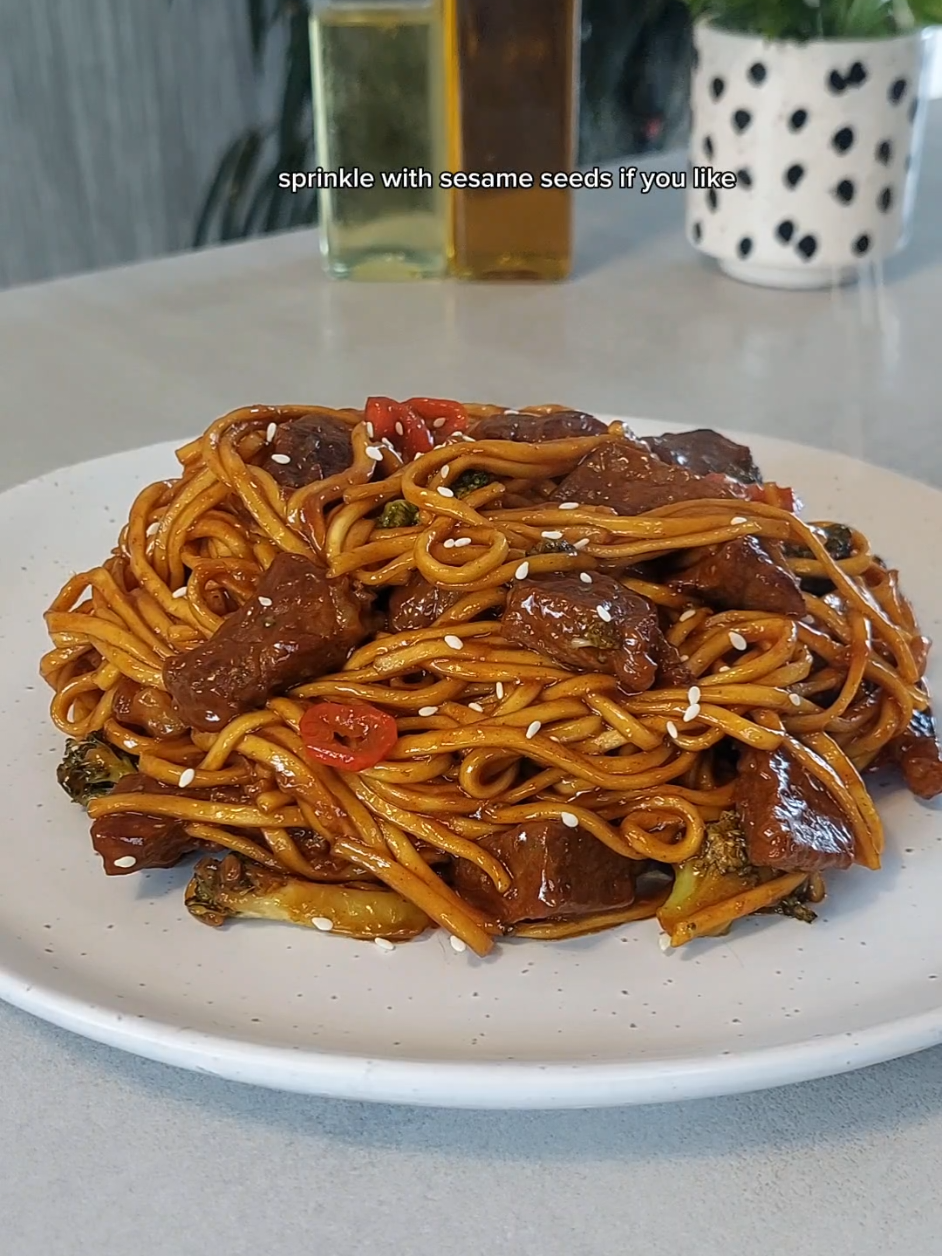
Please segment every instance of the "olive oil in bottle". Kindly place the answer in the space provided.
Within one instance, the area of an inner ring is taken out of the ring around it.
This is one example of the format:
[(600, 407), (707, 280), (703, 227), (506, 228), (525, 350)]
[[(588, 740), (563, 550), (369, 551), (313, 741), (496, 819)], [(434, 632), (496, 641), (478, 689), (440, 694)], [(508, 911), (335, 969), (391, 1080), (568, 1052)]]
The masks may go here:
[(532, 174), (535, 187), (464, 188), (451, 194), (450, 268), (459, 278), (562, 280), (572, 268), (572, 190), (540, 187), (540, 176), (570, 172), (576, 159), (578, 30), (581, 14), (581, 0), (444, 0), (448, 110), (449, 168), (469, 175)]
[(330, 0), (311, 17), (311, 52), (316, 139), (319, 168), (321, 248), (327, 270), (334, 276), (368, 280), (404, 280), (440, 276), (446, 269), (447, 203), (438, 178), (444, 165), (443, 76), (439, 0)]

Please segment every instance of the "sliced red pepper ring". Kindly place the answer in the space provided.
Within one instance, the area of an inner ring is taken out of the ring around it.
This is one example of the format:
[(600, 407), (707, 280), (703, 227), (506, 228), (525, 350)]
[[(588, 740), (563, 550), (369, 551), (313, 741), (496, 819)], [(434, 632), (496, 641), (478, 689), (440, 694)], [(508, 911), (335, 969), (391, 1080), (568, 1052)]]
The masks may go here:
[(395, 434), (395, 423), (401, 420), (403, 408), (403, 404), (385, 396), (368, 397), (365, 408), (365, 419), (372, 425), (374, 437), (379, 439), (384, 438), (392, 439)]
[(373, 767), (385, 757), (396, 743), (398, 736), (396, 720), (392, 715), (367, 703), (341, 703), (325, 701), (309, 706), (300, 722), (300, 733), (307, 755), (313, 760), (344, 771), (355, 772)]
[(415, 414), (433, 425), (441, 420), (440, 429), (454, 432), (466, 430), (469, 422), (466, 408), (460, 403), (453, 400), (422, 397), (412, 397), (404, 404)]

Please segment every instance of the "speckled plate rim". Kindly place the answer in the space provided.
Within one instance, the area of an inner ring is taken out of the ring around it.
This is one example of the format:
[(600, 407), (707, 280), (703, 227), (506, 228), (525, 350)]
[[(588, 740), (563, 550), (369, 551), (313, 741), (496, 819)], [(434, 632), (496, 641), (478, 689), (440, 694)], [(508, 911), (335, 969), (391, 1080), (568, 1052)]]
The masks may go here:
[[(365, 1101), (452, 1108), (501, 1109), (563, 1109), (658, 1103), (755, 1091), (843, 1073), (910, 1054), (942, 1043), (942, 1005), (913, 1016), (897, 1017), (850, 1032), (817, 1035), (788, 1045), (697, 1055), (665, 1055), (656, 1059), (613, 1061), (448, 1061), (437, 1058), (388, 1058), (263, 1045), (145, 1017), (129, 1019), (117, 1008), (87, 1001), (54, 984), (29, 980), (0, 957), (0, 1000), (76, 1034), (152, 1060), (235, 1081), (280, 1090)], [(942, 499), (942, 494), (924, 484), (829, 450), (823, 456), (858, 472), (862, 467), (896, 480), (901, 491), (916, 485)], [(731, 437), (801, 450), (796, 443), (727, 430)], [(62, 473), (57, 470), (8, 490), (2, 497), (26, 492)], [(145, 451), (158, 459), (181, 442), (156, 444)], [(662, 430), (665, 425), (627, 418), (641, 430)], [(81, 465), (98, 466), (126, 455), (116, 454)]]

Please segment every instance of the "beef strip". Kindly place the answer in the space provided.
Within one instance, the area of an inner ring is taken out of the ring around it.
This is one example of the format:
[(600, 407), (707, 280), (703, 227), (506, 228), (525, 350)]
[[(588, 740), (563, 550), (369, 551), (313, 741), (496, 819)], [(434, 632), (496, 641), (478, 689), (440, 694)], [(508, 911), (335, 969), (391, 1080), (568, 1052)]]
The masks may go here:
[[(312, 482), (328, 478), (345, 470), (352, 464), (353, 455), (350, 425), (329, 416), (312, 414), (290, 420), (280, 425), (261, 465), (282, 487), (292, 491)], [(289, 457), (289, 463), (273, 461), (272, 454)]]
[(607, 430), (606, 425), (591, 415), (575, 411), (558, 411), (546, 415), (509, 413), (490, 416), (480, 420), (472, 428), (471, 435), (478, 440), (510, 440), (537, 443), (549, 441), (604, 435)]
[(136, 729), (157, 740), (166, 740), (181, 736), (186, 733), (187, 727), (174, 706), (171, 698), (165, 691), (152, 687), (140, 685), (126, 677), (122, 677), (116, 686), (112, 712), (115, 719), (124, 726)]
[(695, 475), (684, 468), (665, 463), (639, 441), (626, 438), (605, 441), (588, 454), (561, 483), (553, 496), (556, 501), (571, 501), (586, 505), (610, 506), (617, 515), (632, 516), (680, 501), (710, 498), (743, 497), (745, 491), (723, 477), (712, 479)]
[(194, 730), (217, 731), (242, 712), (263, 707), (270, 696), (339, 668), (353, 649), (375, 630), (376, 622), (365, 601), (347, 579), (328, 580), (325, 569), (306, 557), (280, 553), (258, 582), (257, 595), (229, 617), (209, 640), (167, 661), (164, 668), (164, 682), (183, 720)]
[(407, 583), (394, 589), (389, 599), (389, 628), (393, 633), (430, 627), (440, 616), (461, 598), (462, 593), (432, 584), (416, 572)]
[(876, 768), (892, 765), (898, 766), (910, 791), (919, 798), (929, 800), (942, 793), (942, 755), (932, 712), (928, 711), (915, 712), (906, 731), (891, 740), (872, 766)]
[(479, 844), (502, 863), (512, 878), (512, 887), (501, 895), (488, 877), (472, 863), (459, 859), (454, 874), (455, 888), (461, 896), (505, 925), (558, 917), (574, 917), (630, 905), (634, 899), (634, 865), (583, 830), (568, 828), (558, 820), (534, 821), (484, 837)]
[(734, 539), (707, 551), (691, 566), (669, 581), (670, 585), (681, 592), (693, 594), (714, 608), (762, 611), (801, 618), (807, 613), (804, 599), (798, 580), (785, 564), (776, 542), (763, 542), (752, 536)]
[[(92, 822), (91, 835), (94, 849), (103, 860), (105, 872), (111, 876), (151, 869), (172, 867), (186, 854), (199, 850), (215, 850), (215, 845), (188, 836), (184, 822), (171, 817), (152, 815), (143, 812), (117, 812), (100, 817)], [(130, 773), (114, 785), (113, 794), (141, 793), (160, 794), (174, 792), (173, 788), (138, 773)], [(186, 797), (211, 802), (243, 803), (245, 799), (239, 787), (225, 786), (208, 789), (189, 789)], [(129, 867), (117, 865), (115, 860), (132, 857), (136, 862)]]
[(745, 836), (749, 858), (754, 865), (785, 871), (804, 871), (811, 873), (829, 867), (846, 868), (853, 862), (854, 848), (853, 832), (843, 812), (830, 793), (786, 750), (766, 751), (747, 749), (741, 753), (734, 789), (735, 808)]
[(653, 437), (641, 438), (644, 444), (661, 460), (699, 475), (718, 474), (727, 476), (744, 484), (761, 484), (762, 476), (749, 448), (732, 441), (709, 428), (683, 433), (666, 433)]
[[(659, 648), (663, 639), (654, 608), (643, 598), (625, 588), (614, 578), (594, 573), (591, 584), (582, 583), (577, 572), (539, 576), (516, 583), (507, 598), (501, 630), (510, 640), (582, 672), (601, 672), (616, 675), (627, 692), (636, 693), (649, 689), (656, 680)], [(608, 614), (608, 620), (599, 616), (599, 607)]]

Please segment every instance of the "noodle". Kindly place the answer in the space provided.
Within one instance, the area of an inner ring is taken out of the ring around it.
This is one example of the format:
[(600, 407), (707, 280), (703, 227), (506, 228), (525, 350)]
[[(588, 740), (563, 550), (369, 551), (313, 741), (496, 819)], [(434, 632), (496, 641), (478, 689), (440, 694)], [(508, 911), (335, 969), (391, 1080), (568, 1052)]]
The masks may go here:
[[(513, 876), (485, 842), (526, 822), (572, 825), (638, 869), (657, 864), (665, 877), (703, 850), (708, 827), (733, 805), (733, 787), (722, 756), (732, 747), (764, 753), (786, 752), (827, 795), (852, 832), (856, 862), (877, 869), (884, 841), (879, 818), (859, 775), (929, 702), (921, 683), (926, 649), (911, 609), (861, 533), (849, 528), (849, 557), (833, 558), (817, 526), (768, 501), (737, 496), (681, 501), (636, 515), (616, 515), (608, 507), (547, 501), (547, 494), (609, 435), (590, 435), (532, 443), (458, 435), (404, 462), (388, 439), (378, 444), (361, 411), (258, 406), (232, 411), (179, 451), (180, 475), (139, 492), (116, 550), (102, 566), (70, 578), (45, 616), (52, 645), (40, 668), (54, 692), (51, 716), (59, 731), (77, 741), (95, 735), (136, 758), (147, 789), (96, 796), (87, 807), (93, 821), (133, 814), (178, 823), (196, 846), (233, 853), (269, 873), (311, 882), (381, 883), (482, 955), (501, 931), (532, 939), (563, 938), (653, 916), (670, 895), (670, 884), (628, 906), (505, 927), (460, 894), (448, 871), (460, 862), (502, 893), (513, 891)], [(432, 626), (370, 635), (339, 667), (233, 718), (211, 734), (175, 726), (163, 669), (169, 660), (212, 637), (231, 613), (248, 603), (273, 560), (286, 553), (319, 560), (333, 576), (379, 594), (417, 574), (450, 597)], [(694, 687), (660, 685), (629, 695), (612, 675), (573, 669), (502, 635), (501, 615), (514, 580), (569, 572), (610, 572), (659, 610), (666, 640), (684, 661)], [(716, 610), (659, 581), (653, 564), (668, 557), (682, 569), (704, 549), (745, 538), (789, 546), (791, 570), (805, 581), (829, 580), (835, 596), (805, 595), (806, 619), (766, 611)], [(398, 737), (388, 754), (357, 774), (311, 761), (300, 725), (311, 702), (367, 703), (395, 718)], [(339, 473), (288, 491), (262, 466), (271, 431), (311, 414), (345, 425), (352, 443), (352, 462)], [(674, 946), (804, 891), (816, 901), (824, 894), (819, 873), (785, 871), (694, 912), (668, 932)], [(156, 736), (126, 715), (128, 693), (166, 709), (167, 731)], [(412, 522), (387, 528), (379, 518), (389, 503), (403, 503)], [(461, 497), (452, 487), (472, 472), (483, 480)], [(470, 407), (472, 419), (503, 413), (496, 407)], [(553, 415), (553, 406), (523, 413)]]

